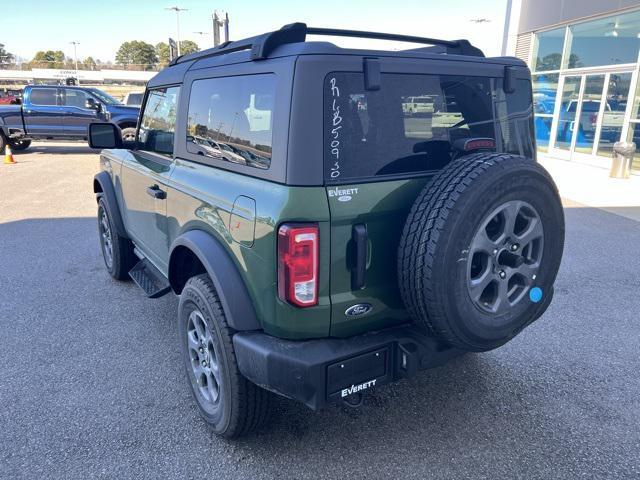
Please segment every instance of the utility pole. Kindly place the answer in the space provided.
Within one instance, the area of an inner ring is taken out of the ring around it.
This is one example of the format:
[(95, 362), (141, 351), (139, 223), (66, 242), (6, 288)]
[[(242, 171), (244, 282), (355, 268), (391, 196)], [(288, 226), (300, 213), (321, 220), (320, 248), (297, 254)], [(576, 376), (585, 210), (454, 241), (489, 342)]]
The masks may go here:
[(166, 7), (165, 10), (169, 10), (174, 11), (176, 12), (177, 30), (177, 53), (179, 57), (181, 55), (180, 42), (180, 28), (179, 15), (181, 11), (186, 11), (189, 9), (182, 8), (175, 6), (171, 7)]
[(503, 35), (501, 51), (501, 56), (506, 56), (507, 52), (507, 47), (509, 36), (509, 29), (512, 10), (512, 0), (507, 0), (507, 4), (505, 16), (505, 21), (503, 31)]
[(213, 23), (213, 41), (214, 47), (217, 47), (220, 43), (220, 28), (221, 24), (217, 11), (214, 11), (212, 19)]
[(78, 67), (77, 50), (77, 45), (81, 44), (79, 43), (81, 42), (73, 41), (69, 43), (74, 45), (74, 50), (75, 67), (76, 73), (76, 80), (78, 86), (80, 82), (79, 79)]
[(228, 12), (225, 12), (224, 29), (225, 38), (225, 42), (229, 42), (229, 19)]

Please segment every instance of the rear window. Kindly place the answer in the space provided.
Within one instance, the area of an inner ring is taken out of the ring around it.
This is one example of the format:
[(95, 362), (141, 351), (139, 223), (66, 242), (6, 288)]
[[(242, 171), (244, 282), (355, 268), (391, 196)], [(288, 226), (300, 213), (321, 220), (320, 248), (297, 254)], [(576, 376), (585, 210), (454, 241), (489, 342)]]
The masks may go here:
[(134, 93), (129, 95), (127, 98), (127, 105), (140, 105), (142, 102), (143, 94), (141, 93)]
[(193, 82), (189, 103), (187, 134), (187, 151), (201, 156), (261, 169), (268, 169), (271, 163), (273, 120), (273, 112), (275, 101), (276, 78), (274, 74), (261, 74), (197, 80)]
[(498, 150), (533, 157), (533, 132), (530, 81), (518, 79), (515, 94), (505, 94), (502, 88), (502, 80), (487, 77), (399, 74), (383, 74), (380, 90), (365, 91), (363, 73), (335, 72), (327, 76), (325, 82), (325, 152), (325, 181), (334, 183), (374, 177), (436, 171), (452, 160), (452, 143), (458, 139), (485, 137), (495, 139)]
[(53, 88), (35, 88), (31, 90), (29, 98), (30, 103), (34, 105), (53, 106), (57, 104), (57, 89)]

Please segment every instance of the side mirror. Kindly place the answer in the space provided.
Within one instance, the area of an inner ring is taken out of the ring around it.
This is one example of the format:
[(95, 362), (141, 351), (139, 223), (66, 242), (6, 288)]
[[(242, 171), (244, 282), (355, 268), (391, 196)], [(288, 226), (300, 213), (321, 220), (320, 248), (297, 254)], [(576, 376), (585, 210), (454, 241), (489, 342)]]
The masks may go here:
[(117, 126), (111, 123), (94, 122), (89, 124), (89, 147), (96, 149), (105, 149), (122, 148), (123, 144), (121, 132)]
[(89, 97), (88, 99), (87, 97), (85, 104), (85, 108), (95, 110), (98, 112), (102, 111), (101, 110), (101, 104), (95, 101), (93, 98)]

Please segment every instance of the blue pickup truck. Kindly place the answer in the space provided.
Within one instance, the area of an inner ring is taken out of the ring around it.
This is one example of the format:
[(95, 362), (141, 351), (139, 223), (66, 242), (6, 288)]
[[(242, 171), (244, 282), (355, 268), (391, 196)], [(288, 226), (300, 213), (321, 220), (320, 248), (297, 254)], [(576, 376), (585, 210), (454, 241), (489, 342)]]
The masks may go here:
[(88, 125), (93, 122), (110, 122), (116, 124), (122, 131), (123, 139), (134, 140), (139, 108), (126, 106), (99, 89), (86, 87), (50, 85), (25, 86), (21, 105), (0, 105), (0, 153), (8, 142), (13, 150), (26, 150), (33, 140), (86, 140), (88, 136)]

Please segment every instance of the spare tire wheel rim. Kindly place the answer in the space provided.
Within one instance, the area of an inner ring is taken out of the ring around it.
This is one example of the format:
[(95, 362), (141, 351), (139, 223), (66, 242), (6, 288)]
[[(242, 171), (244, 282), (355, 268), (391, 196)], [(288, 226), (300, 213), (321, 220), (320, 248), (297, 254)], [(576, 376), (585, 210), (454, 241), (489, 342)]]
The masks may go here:
[(527, 293), (535, 286), (542, 260), (544, 236), (543, 224), (537, 210), (529, 203), (519, 200), (511, 200), (500, 205), (484, 217), (473, 237), (470, 245), (467, 264), (467, 289), (473, 303), (485, 313), (499, 315), (507, 313), (527, 299)]

